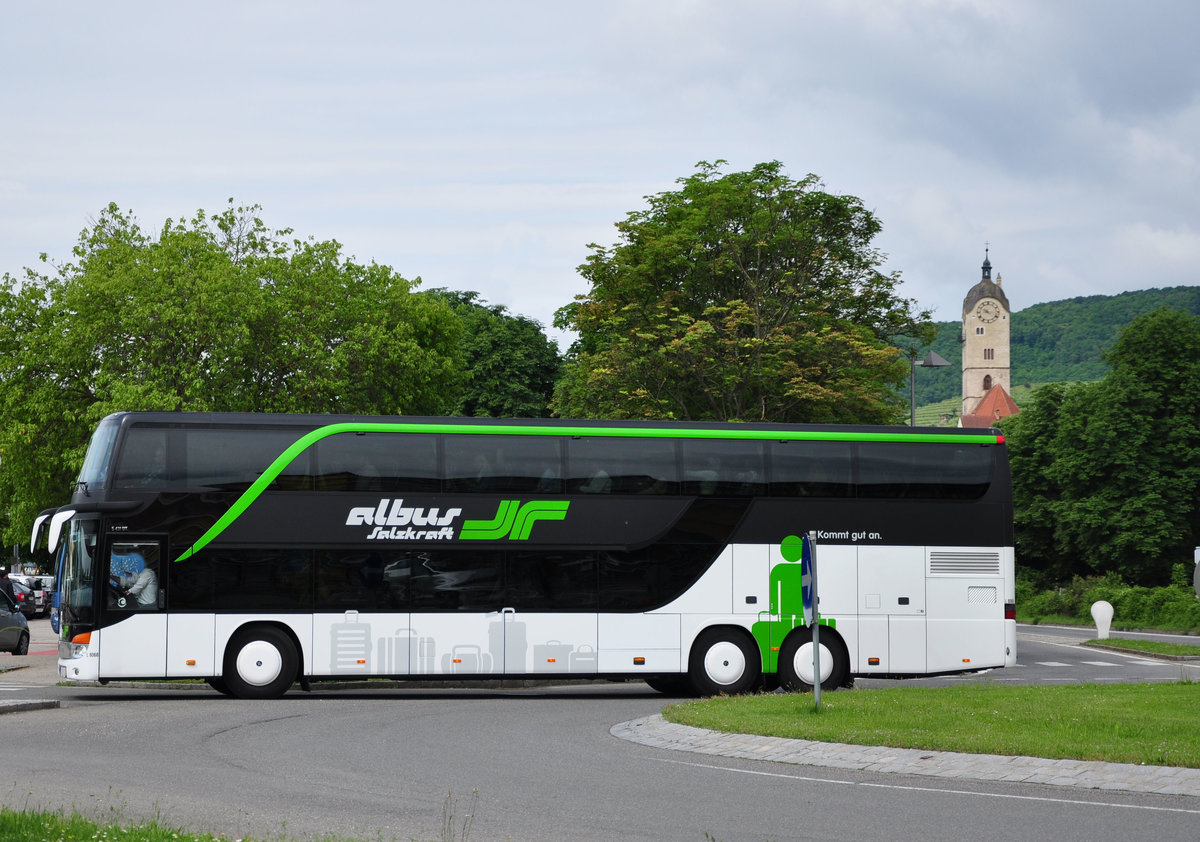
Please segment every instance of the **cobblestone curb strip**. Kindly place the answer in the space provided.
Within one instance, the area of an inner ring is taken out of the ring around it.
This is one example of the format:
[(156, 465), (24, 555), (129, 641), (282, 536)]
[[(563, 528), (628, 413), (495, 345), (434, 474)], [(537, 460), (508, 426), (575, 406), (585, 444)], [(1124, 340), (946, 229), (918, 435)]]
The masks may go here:
[(58, 700), (4, 700), (0, 702), (0, 715), (10, 713), (15, 713), (33, 710), (52, 709), (59, 708), (60, 704)]
[(1070, 760), (1055, 760), (1021, 756), (1001, 756), (850, 745), (717, 732), (669, 723), (658, 714), (618, 724), (609, 730), (616, 737), (652, 747), (705, 754), (804, 765), (940, 777), (1019, 782), (1104, 790), (1117, 790), (1200, 797), (1200, 769)]

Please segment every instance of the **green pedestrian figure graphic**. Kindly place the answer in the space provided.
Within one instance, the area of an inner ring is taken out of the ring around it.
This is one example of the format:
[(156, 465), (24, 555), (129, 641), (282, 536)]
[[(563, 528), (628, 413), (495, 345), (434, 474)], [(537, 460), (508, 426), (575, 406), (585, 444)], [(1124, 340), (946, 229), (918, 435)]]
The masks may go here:
[[(760, 620), (750, 628), (763, 654), (763, 669), (767, 672), (776, 672), (779, 648), (787, 634), (797, 627), (805, 624), (803, 591), (807, 583), (801, 562), (803, 557), (805, 538), (790, 534), (780, 542), (780, 553), (785, 561), (772, 566), (769, 576), (768, 612), (760, 612)], [(832, 622), (821, 620), (822, 625), (833, 626)]]

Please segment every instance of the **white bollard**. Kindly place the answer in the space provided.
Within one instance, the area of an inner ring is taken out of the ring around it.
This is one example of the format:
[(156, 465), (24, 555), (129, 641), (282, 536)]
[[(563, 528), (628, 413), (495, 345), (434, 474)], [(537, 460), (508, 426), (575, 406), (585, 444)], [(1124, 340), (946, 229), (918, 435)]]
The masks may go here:
[(1108, 601), (1101, 600), (1094, 603), (1091, 607), (1091, 614), (1096, 624), (1099, 639), (1108, 639), (1114, 610), (1112, 605)]

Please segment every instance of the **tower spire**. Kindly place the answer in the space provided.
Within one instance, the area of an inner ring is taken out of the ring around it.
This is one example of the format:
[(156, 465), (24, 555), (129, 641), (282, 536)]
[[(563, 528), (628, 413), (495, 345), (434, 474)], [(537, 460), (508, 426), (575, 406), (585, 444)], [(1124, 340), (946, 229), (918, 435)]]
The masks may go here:
[(982, 265), (982, 280), (987, 281), (991, 281), (991, 265), (989, 257), (990, 243), (985, 241), (985, 259)]

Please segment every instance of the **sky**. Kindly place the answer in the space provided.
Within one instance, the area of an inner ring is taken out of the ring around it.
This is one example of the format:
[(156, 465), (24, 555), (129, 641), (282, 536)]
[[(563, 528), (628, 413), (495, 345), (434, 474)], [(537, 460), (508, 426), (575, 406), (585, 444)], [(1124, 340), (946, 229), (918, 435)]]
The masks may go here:
[(1014, 310), (1071, 297), (1200, 283), (1200, 62), (1194, 58), (1200, 6), (1192, 0), (812, 0), (676, 0), (412, 3), (403, 1), (116, 3), (3, 3), (0, 10), (0, 272), (19, 277), (44, 254), (60, 264), (107, 204), (115, 203), (153, 234), (168, 220), (255, 204), (268, 227), (341, 244), (348, 259), (384, 264), (426, 288), (469, 290), (543, 324), (560, 344), (570, 339), (550, 328), (554, 311), (588, 289), (577, 271), (593, 243), (613, 245), (618, 222), (707, 161), (725, 160), (730, 173), (776, 159), (797, 180), (813, 172), (829, 193), (858, 196), (884, 225), (875, 244), (903, 279), (899, 292), (940, 321), (960, 319), (963, 296), (979, 278), (986, 249)]

